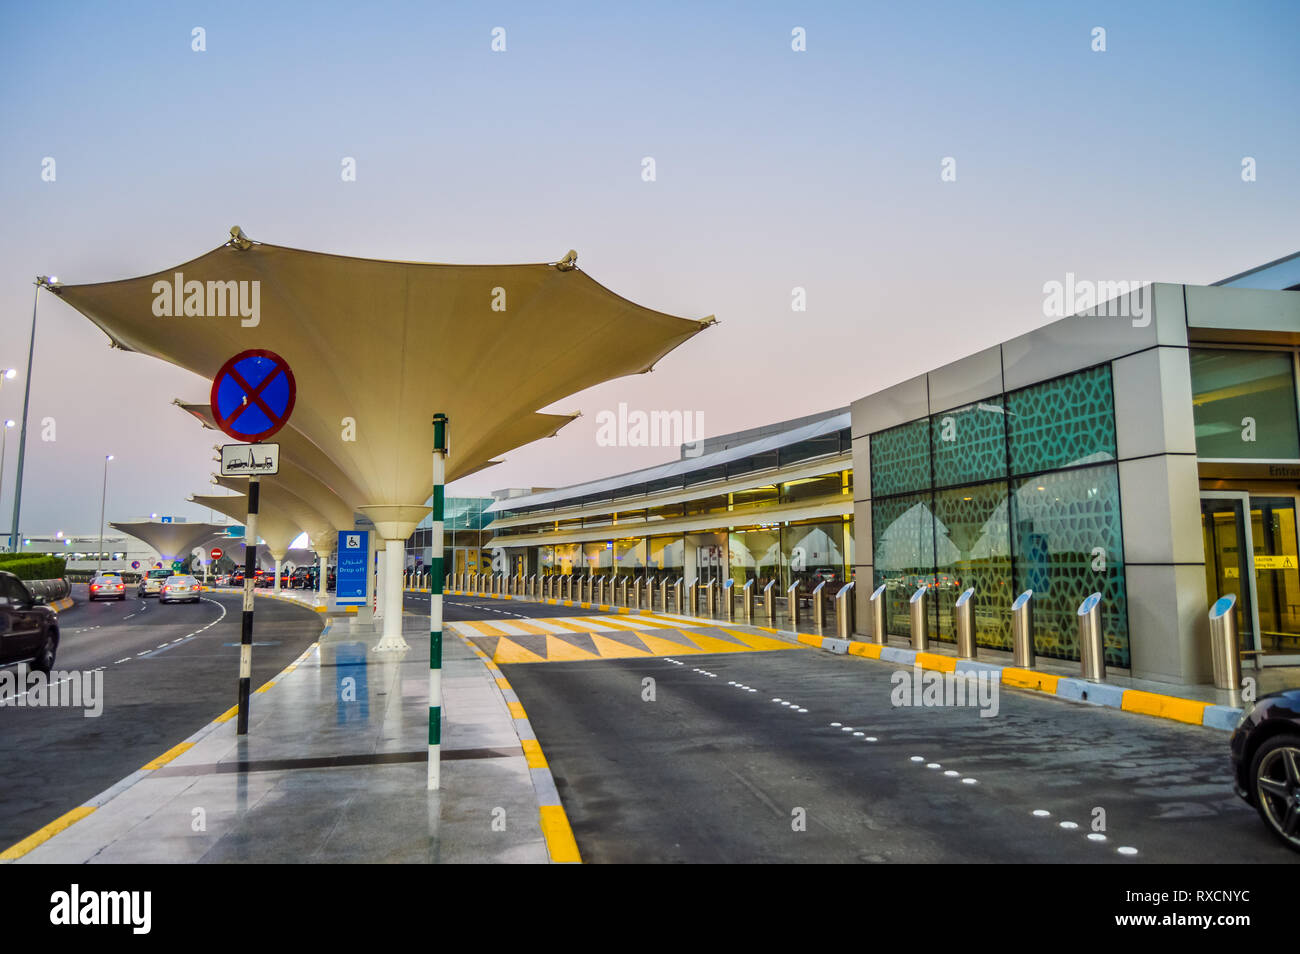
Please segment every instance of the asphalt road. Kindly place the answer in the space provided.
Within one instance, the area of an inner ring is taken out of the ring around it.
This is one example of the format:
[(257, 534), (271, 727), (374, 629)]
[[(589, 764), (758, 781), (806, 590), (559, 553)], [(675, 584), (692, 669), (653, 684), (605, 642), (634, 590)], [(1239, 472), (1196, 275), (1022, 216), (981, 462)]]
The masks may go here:
[[(157, 598), (79, 604), (59, 614), (61, 638), (55, 670), (102, 670), (104, 704), (99, 717), (85, 718), (84, 709), (0, 707), (0, 758), (5, 766), (0, 794), (0, 849), (10, 845), (104, 790), (180, 742), (237, 703), (241, 596), (207, 593), (201, 603), (159, 605)], [(252, 684), (254, 688), (278, 673), (318, 637), (324, 621), (310, 609), (282, 601), (259, 599), (256, 604)], [(84, 584), (75, 594), (84, 599)]]
[[(539, 738), (586, 862), (1300, 862), (1300, 857), (1273, 840), (1258, 816), (1232, 793), (1226, 733), (1010, 690), (1000, 691), (998, 716), (980, 719), (978, 708), (892, 706), (890, 698), (892, 665), (812, 651), (684, 656), (679, 665), (656, 659), (503, 666)], [(1092, 831), (1097, 808), (1104, 810), (1105, 832)], [(654, 701), (644, 701), (647, 676), (654, 679)]]

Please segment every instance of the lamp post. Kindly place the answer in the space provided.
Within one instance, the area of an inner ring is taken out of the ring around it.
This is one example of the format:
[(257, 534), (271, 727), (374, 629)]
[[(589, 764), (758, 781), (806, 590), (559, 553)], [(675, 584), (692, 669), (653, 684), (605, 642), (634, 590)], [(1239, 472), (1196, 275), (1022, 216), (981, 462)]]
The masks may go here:
[(9, 429), (15, 426), (16, 422), (11, 419), (4, 420), (3, 435), (0, 439), (0, 500), (2, 500), (3, 487), (5, 468), (5, 459), (7, 452), (7, 433)]
[(107, 465), (108, 462), (114, 459), (114, 455), (110, 454), (105, 456), (104, 465), (102, 494), (101, 497), (101, 514), (99, 532), (99, 549), (97, 563), (97, 576), (102, 570), (105, 507), (106, 499)]
[(34, 294), (32, 324), (31, 329), (25, 386), (16, 481), (15, 497), (10, 542), (12, 551), (18, 552), (20, 539), (20, 511), (27, 428), (30, 399), (30, 389), (36, 327), (37, 307), (41, 287), (54, 288), (58, 286), (57, 276), (37, 276), (35, 282), (36, 290)]

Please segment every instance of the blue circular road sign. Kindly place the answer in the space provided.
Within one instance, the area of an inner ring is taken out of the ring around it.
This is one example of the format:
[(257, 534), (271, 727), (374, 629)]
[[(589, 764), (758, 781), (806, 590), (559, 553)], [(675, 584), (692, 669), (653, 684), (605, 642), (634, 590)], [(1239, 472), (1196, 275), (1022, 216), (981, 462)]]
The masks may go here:
[(272, 352), (263, 350), (248, 350), (235, 355), (226, 362), (214, 378), (210, 396), (210, 404), (215, 422), (222, 431), (237, 441), (255, 444), (273, 435), (288, 421), (296, 401), (296, 381), (286, 361)]

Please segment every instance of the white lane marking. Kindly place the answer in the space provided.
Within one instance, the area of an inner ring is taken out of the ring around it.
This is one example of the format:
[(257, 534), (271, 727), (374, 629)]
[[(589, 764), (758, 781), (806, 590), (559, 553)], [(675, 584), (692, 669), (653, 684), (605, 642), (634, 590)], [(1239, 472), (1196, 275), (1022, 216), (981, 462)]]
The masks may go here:
[(1059, 827), (1066, 830), (1074, 830), (1078, 828), (1078, 824), (1072, 821), (1063, 821), (1059, 823)]
[(131, 661), (131, 657), (127, 657), (122, 659), (117, 660), (114, 664), (118, 664), (127, 662)]
[[(46, 689), (50, 689), (63, 683), (72, 681), (73, 676), (69, 676), (54, 683), (45, 686)], [(24, 698), (24, 697), (33, 690), (29, 689), (13, 697), (7, 697), (15, 700)]]
[(976, 778), (970, 777), (965, 777), (961, 779), (963, 784), (973, 785), (978, 783)]
[(864, 741), (871, 743), (877, 742), (878, 741), (877, 737), (871, 736), (867, 736)]
[(1043, 809), (1036, 809), (1031, 813), (1036, 817), (1049, 817), (1051, 814), (1051, 812)]
[(805, 708), (800, 708), (797, 710), (799, 713), (803, 713), (806, 714), (809, 710)]
[(1138, 849), (1128, 846), (1122, 846), (1117, 849), (1118, 853), (1123, 855), (1130, 856), (1138, 854)]
[(1097, 832), (1091, 832), (1086, 836), (1088, 840), (1096, 842), (1104, 842), (1108, 839), (1105, 835)]
[(911, 756), (909, 761), (916, 763), (923, 762), (925, 761), (924, 757), (920, 756)]
[(957, 777), (960, 773), (954, 770), (945, 770), (944, 775), (948, 777)]

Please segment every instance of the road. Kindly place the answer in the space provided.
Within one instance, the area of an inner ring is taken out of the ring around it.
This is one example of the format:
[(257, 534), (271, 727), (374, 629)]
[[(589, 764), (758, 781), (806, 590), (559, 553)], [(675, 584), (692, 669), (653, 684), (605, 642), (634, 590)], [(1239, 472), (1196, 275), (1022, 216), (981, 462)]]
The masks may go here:
[[(998, 715), (983, 719), (975, 707), (894, 707), (889, 696), (895, 665), (810, 651), (711, 655), (502, 665), (541, 743), (586, 862), (1298, 862), (1300, 857), (1273, 840), (1255, 813), (1232, 793), (1226, 733), (1015, 690), (1000, 690)], [(654, 679), (653, 701), (646, 701), (646, 678)]]
[[(82, 709), (0, 707), (0, 757), (3, 761), (5, 783), (0, 792), (0, 849), (10, 845), (123, 779), (236, 704), (242, 603), (240, 595), (208, 593), (200, 603), (159, 605), (156, 598), (92, 603), (81, 602), (59, 614), (61, 641), (55, 665), (56, 670), (103, 670), (103, 711), (97, 718), (86, 718)], [(310, 609), (280, 600), (259, 599), (256, 605), (252, 683), (255, 688), (283, 669), (318, 637), (323, 619)], [(85, 585), (74, 587), (74, 596), (84, 600)]]

